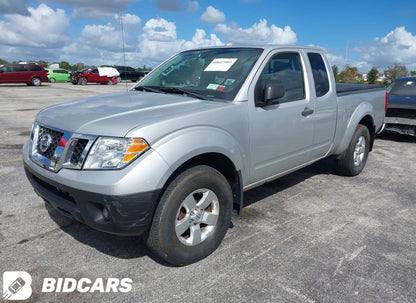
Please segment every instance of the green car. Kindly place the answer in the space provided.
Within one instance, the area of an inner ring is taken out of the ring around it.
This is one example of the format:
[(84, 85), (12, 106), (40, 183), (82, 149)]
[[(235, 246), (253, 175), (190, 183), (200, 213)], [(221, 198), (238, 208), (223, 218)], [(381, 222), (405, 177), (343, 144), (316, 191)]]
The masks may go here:
[(58, 81), (59, 82), (68, 82), (70, 81), (69, 77), (70, 75), (70, 71), (63, 69), (46, 69), (46, 71), (49, 75), (48, 76), (49, 82), (54, 83)]

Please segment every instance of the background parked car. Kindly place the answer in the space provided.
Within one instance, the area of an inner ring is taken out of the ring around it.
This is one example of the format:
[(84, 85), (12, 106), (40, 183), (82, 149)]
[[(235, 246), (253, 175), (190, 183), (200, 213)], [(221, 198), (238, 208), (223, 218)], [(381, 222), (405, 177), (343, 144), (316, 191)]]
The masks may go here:
[(131, 67), (127, 66), (111, 66), (113, 67), (118, 70), (118, 71), (120, 74), (120, 79), (123, 80), (129, 80), (133, 82), (139, 81), (140, 80), (146, 75), (145, 72), (141, 71), (138, 71)]
[(403, 134), (416, 135), (416, 77), (401, 77), (394, 80), (387, 89), (388, 107), (385, 120), (386, 124), (386, 131), (391, 131), (401, 133)]
[(46, 71), (45, 71), (43, 67), (37, 64), (5, 64), (0, 66), (0, 83), (25, 83), (28, 85), (40, 86), (44, 82), (48, 82), (48, 75)]
[(114, 68), (110, 67), (90, 67), (80, 71), (72, 72), (70, 76), (70, 79), (73, 84), (85, 85), (89, 82), (93, 83), (110, 84), (117, 84), (117, 79), (120, 75), (118, 71)]
[(70, 81), (69, 76), (70, 78), (70, 71), (63, 69), (46, 69), (45, 71), (50, 74), (48, 76), (49, 82), (53, 83), (58, 82), (68, 82)]

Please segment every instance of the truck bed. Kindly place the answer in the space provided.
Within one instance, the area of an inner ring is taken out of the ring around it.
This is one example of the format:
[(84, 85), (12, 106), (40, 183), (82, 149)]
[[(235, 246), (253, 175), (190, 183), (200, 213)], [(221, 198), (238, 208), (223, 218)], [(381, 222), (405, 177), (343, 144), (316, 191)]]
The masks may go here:
[(337, 83), (336, 86), (336, 91), (338, 96), (342, 96), (351, 94), (360, 93), (364, 91), (365, 90), (372, 90), (385, 89), (385, 85), (367, 84), (355, 84), (341, 83)]

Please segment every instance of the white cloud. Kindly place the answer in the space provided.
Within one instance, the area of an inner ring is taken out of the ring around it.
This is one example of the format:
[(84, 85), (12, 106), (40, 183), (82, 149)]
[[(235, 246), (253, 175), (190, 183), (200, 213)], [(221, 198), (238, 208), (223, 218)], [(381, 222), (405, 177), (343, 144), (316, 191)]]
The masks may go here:
[(362, 54), (363, 59), (373, 66), (385, 68), (396, 63), (407, 66), (410, 70), (416, 69), (416, 36), (410, 32), (406, 31), (405, 27), (397, 27), (383, 38), (375, 38), (373, 41), (365, 43), (361, 46), (355, 48), (355, 52)]
[(130, 14), (129, 15), (128, 13), (123, 15), (123, 21), (125, 24), (132, 25), (139, 25), (141, 23), (141, 19), (138, 16)]
[(7, 15), (8, 14), (18, 14), (22, 15), (29, 16), (30, 14), (27, 8), (27, 0), (0, 0), (0, 10), (1, 14)]
[(127, 5), (133, 0), (87, 0), (89, 1), (81, 0), (43, 0), (43, 2), (52, 4), (61, 3), (69, 6), (74, 7), (73, 15), (77, 17), (82, 17), (99, 18), (111, 16), (116, 13), (119, 13), (125, 11)]
[(196, 29), (195, 33), (191, 41), (182, 40), (182, 39), (177, 40), (177, 33), (175, 24), (164, 19), (151, 19), (144, 25), (144, 33), (139, 37), (138, 44), (138, 51), (135, 57), (143, 61), (147, 61), (154, 65), (182, 50), (193, 48), (213, 46), (224, 45), (215, 34), (211, 34), (209, 38), (206, 37), (206, 32), (201, 29)]
[[(134, 44), (131, 40), (126, 49), (125, 56), (122, 52), (121, 32), (111, 24), (103, 25), (89, 25), (85, 26), (80, 37), (73, 43), (63, 48), (61, 54), (60, 60), (64, 60), (70, 62), (83, 62), (87, 64), (99, 65), (106, 64), (124, 64), (124, 55), (126, 59), (126, 64), (135, 67), (146, 65), (154, 67), (164, 60), (178, 52), (187, 49), (223, 45), (220, 39), (214, 34), (208, 36), (204, 30), (200, 29), (196, 29), (194, 35), (191, 40), (177, 39), (176, 24), (160, 17), (159, 19), (151, 19), (145, 23), (142, 34), (136, 37)], [(125, 33), (131, 37), (132, 33)]]
[(105, 49), (111, 51), (122, 51), (122, 46), (121, 31), (116, 29), (110, 24), (106, 25), (86, 25), (82, 31), (80, 40), (80, 44), (87, 45), (93, 47), (97, 49)]
[(269, 27), (267, 24), (267, 20), (263, 19), (258, 23), (254, 24), (251, 28), (245, 29), (240, 28), (235, 25), (218, 24), (214, 29), (226, 36), (228, 41), (233, 43), (240, 44), (294, 44), (297, 40), (296, 34), (288, 25), (283, 29), (278, 27), (273, 24)]
[(69, 26), (69, 20), (65, 12), (61, 9), (54, 10), (43, 3), (36, 8), (29, 7), (30, 16), (16, 15), (7, 15), (6, 18), (9, 21), (0, 21), (0, 44), (12, 46), (35, 47), (48, 49), (61, 47), (68, 39), (67, 33)]
[(224, 23), (226, 19), (224, 13), (217, 9), (211, 6), (209, 6), (203, 14), (202, 14), (200, 19), (205, 22), (208, 23)]
[(141, 37), (145, 40), (156, 41), (175, 41), (177, 36), (176, 31), (176, 27), (175, 23), (168, 21), (164, 19), (151, 19), (144, 25), (144, 33)]
[(196, 11), (200, 9), (199, 3), (197, 1), (183, 0), (156, 0), (156, 8), (162, 11), (169, 11), (178, 12), (182, 11), (191, 12)]

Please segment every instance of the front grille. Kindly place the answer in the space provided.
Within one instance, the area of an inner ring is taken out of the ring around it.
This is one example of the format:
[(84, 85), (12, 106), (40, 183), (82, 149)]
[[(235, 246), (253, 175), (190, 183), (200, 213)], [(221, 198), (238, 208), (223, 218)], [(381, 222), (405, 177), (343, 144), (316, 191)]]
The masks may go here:
[(77, 134), (46, 126), (36, 123), (32, 136), (32, 142), (31, 159), (36, 163), (46, 169), (57, 172), (62, 168), (75, 169), (81, 169), (87, 154), (93, 143), (97, 137), (90, 135)]
[(80, 162), (83, 152), (89, 141), (88, 139), (78, 139), (76, 144), (73, 150), (70, 161), (73, 165), (77, 165)]
[[(49, 159), (53, 159), (52, 158), (58, 145), (64, 134), (65, 133), (61, 132), (41, 126), (39, 128), (39, 133), (37, 143), (37, 152), (43, 156)], [(48, 147), (44, 150), (41, 149), (41, 141), (46, 135), (50, 136), (52, 140)]]

